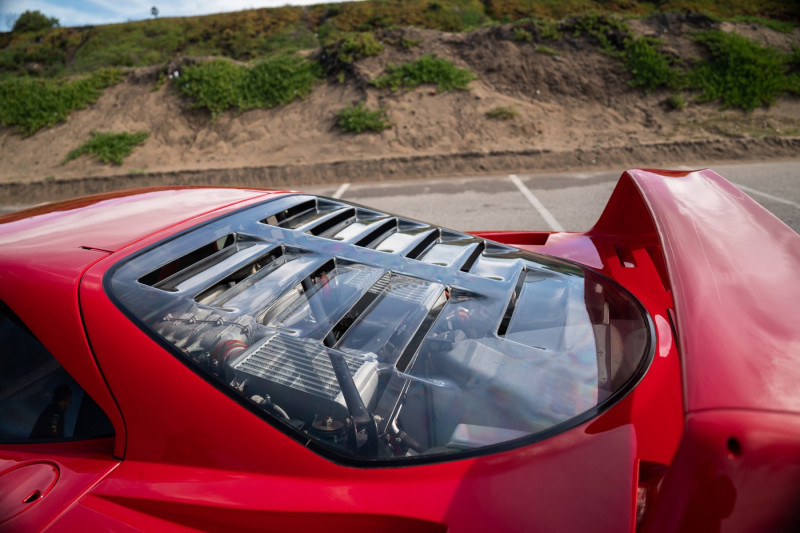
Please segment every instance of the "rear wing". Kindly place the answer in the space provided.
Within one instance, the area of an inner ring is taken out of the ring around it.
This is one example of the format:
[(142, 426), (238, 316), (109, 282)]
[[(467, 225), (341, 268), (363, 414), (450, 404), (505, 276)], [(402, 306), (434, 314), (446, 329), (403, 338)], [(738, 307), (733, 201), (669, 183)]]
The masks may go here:
[(711, 170), (685, 172), (631, 170), (624, 173), (598, 222), (587, 235), (640, 235), (645, 238), (655, 233), (660, 243), (669, 286), (673, 296), (684, 379), (686, 413), (716, 409), (741, 409), (800, 413), (800, 311), (800, 236), (748, 196)]
[(632, 235), (659, 239), (666, 280), (673, 297), (685, 397), (685, 424), (681, 442), (638, 531), (800, 531), (800, 514), (796, 507), (800, 475), (800, 333), (798, 325), (800, 298), (800, 236), (726, 180), (710, 170), (679, 172), (632, 170), (623, 175), (604, 212), (588, 236)]

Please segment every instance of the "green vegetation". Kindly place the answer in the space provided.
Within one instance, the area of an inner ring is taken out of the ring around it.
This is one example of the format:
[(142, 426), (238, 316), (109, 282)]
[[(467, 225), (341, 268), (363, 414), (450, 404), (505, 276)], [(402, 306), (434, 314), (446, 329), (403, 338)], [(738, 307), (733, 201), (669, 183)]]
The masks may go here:
[(774, 103), (777, 97), (787, 92), (800, 93), (800, 75), (788, 72), (797, 60), (798, 50), (791, 54), (784, 54), (777, 50), (763, 46), (736, 34), (713, 30), (697, 33), (694, 38), (707, 46), (711, 52), (712, 57), (697, 64), (689, 74), (689, 87), (701, 91), (698, 100), (702, 102), (721, 100), (724, 107), (739, 107), (747, 111), (753, 110), (757, 107)]
[[(406, 38), (397, 27), (412, 26), (447, 31), (466, 31), (492, 24), (513, 22), (512, 39), (534, 43), (539, 53), (557, 53), (542, 44), (565, 37), (589, 37), (608, 55), (619, 59), (631, 76), (630, 84), (649, 92), (663, 87), (678, 91), (697, 91), (699, 101), (719, 100), (723, 105), (749, 109), (774, 102), (781, 94), (799, 91), (800, 52), (787, 54), (756, 45), (740, 37), (728, 39), (718, 32), (703, 32), (696, 38), (712, 51), (709, 60), (681, 62), (662, 51), (659, 40), (634, 36), (624, 18), (669, 12), (702, 13), (719, 20), (757, 24), (787, 32), (799, 26), (800, 4), (784, 0), (453, 0), (367, 0), (362, 2), (259, 9), (197, 17), (161, 18), (119, 24), (73, 28), (58, 27), (58, 20), (37, 11), (27, 11), (15, 22), (13, 31), (0, 34), (0, 124), (17, 127), (25, 135), (65, 120), (69, 113), (96, 100), (104, 89), (120, 78), (116, 68), (165, 65), (177, 57), (215, 56), (242, 61), (261, 61), (251, 68), (218, 61), (190, 67), (175, 85), (182, 95), (193, 98), (195, 106), (208, 109), (214, 118), (231, 107), (240, 110), (278, 105), (309, 94), (322, 71), (344, 82), (352, 71), (352, 61), (380, 53), (385, 44), (410, 49), (421, 42)], [(432, 82), (441, 90), (466, 89), (474, 74), (428, 55), (417, 62), (388, 68), (373, 84), (395, 90)], [(320, 48), (334, 52), (329, 58), (312, 61), (290, 57), (292, 52)], [(83, 79), (66, 79), (81, 74)]]
[[(740, 16), (757, 17), (763, 17), (775, 20), (792, 20), (797, 21), (800, 14), (800, 7), (797, 3), (789, 0), (682, 0), (668, 0), (664, 2), (658, 0), (658, 10), (664, 12), (682, 12), (703, 13), (727, 20)], [(640, 5), (645, 5), (645, 2), (636, 2)], [(625, 1), (618, 4), (624, 5)]]
[(273, 52), (290, 52), (300, 49), (314, 49), (320, 45), (314, 34), (315, 28), (307, 27), (305, 11), (300, 7), (267, 8), (198, 17), (162, 18), (119, 24), (80, 28), (56, 28), (43, 33), (16, 33), (0, 34), (0, 73), (29, 74), (48, 76), (89, 72), (104, 67), (134, 67), (162, 64), (178, 56), (223, 56), (241, 60), (254, 59)]
[(558, 23), (551, 20), (543, 19), (534, 19), (533, 22), (534, 26), (539, 33), (542, 39), (551, 40), (560, 40), (563, 35), (559, 29)]
[(741, 15), (730, 17), (728, 20), (735, 23), (744, 23), (757, 24), (784, 33), (790, 33), (798, 26), (798, 22), (796, 21), (775, 20), (751, 15)]
[(424, 42), (424, 39), (412, 39), (401, 33), (389, 31), (382, 32), (381, 41), (389, 45), (401, 48), (405, 50), (409, 50), (419, 45)]
[(223, 59), (219, 59), (187, 67), (174, 82), (181, 94), (194, 100), (193, 107), (207, 109), (215, 120), (225, 110), (234, 108), (243, 111), (254, 108), (267, 108), (288, 104), (296, 98), (304, 98), (311, 92), (321, 73), (321, 69), (318, 63), (287, 55), (278, 55), (267, 59), (251, 67), (237, 65)]
[(496, 20), (507, 22), (527, 18), (538, 18), (554, 20), (559, 20), (568, 16), (579, 15), (594, 12), (616, 12), (623, 11), (644, 14), (643, 8), (639, 6), (639, 2), (625, 2), (627, 9), (621, 8), (617, 5), (624, 2), (596, 0), (492, 0), (486, 3), (487, 15)]
[(12, 30), (13, 33), (33, 32), (37, 32), (59, 26), (59, 19), (52, 17), (48, 17), (37, 10), (32, 11), (28, 10), (21, 14), (14, 24)]
[[(347, 35), (342, 41), (342, 46), (339, 51), (341, 59), (351, 62), (360, 58), (378, 55), (384, 48), (384, 44), (375, 39), (374, 33), (370, 32), (351, 34)], [(342, 55), (346, 56), (343, 59)]]
[(724, 107), (737, 107), (749, 112), (759, 106), (773, 104), (777, 97), (788, 92), (800, 93), (800, 75), (797, 71), (799, 52), (785, 54), (775, 49), (763, 46), (737, 34), (713, 29), (695, 33), (693, 38), (708, 47), (712, 57), (695, 63), (680, 65), (675, 59), (659, 51), (660, 41), (649, 37), (636, 38), (623, 20), (600, 15), (592, 15), (575, 19), (575, 34), (586, 34), (596, 39), (602, 51), (610, 56), (619, 58), (633, 78), (629, 83), (648, 92), (660, 87), (698, 91), (697, 101), (706, 102), (720, 100)]
[(387, 65), (385, 74), (373, 80), (372, 84), (379, 88), (389, 87), (394, 92), (401, 88), (412, 89), (424, 84), (434, 84), (440, 92), (451, 90), (468, 90), (468, 84), (477, 77), (469, 70), (456, 67), (453, 63), (444, 59), (437, 58), (431, 53), (413, 62), (396, 65)]
[(667, 105), (670, 110), (680, 110), (686, 107), (686, 103), (684, 99), (681, 94), (676, 93), (672, 93), (668, 98), (666, 102)]
[(411, 39), (404, 36), (400, 36), (399, 46), (405, 50), (409, 50), (421, 44), (425, 40), (421, 39)]
[(532, 42), (533, 36), (530, 32), (525, 29), (521, 27), (515, 27), (513, 30), (513, 37), (515, 41), (522, 42)]
[(350, 63), (362, 58), (377, 55), (384, 50), (384, 44), (375, 39), (374, 33), (370, 32), (363, 32), (359, 33), (347, 33), (341, 40), (337, 48), (338, 59), (343, 62)]
[(659, 50), (660, 40), (649, 37), (636, 38), (625, 20), (605, 15), (592, 14), (571, 20), (564, 26), (570, 26), (574, 36), (586, 35), (595, 40), (603, 53), (621, 60), (625, 68), (634, 77), (628, 83), (634, 87), (641, 87), (647, 92), (663, 86), (678, 88), (682, 79), (682, 72), (673, 67), (674, 60)]
[(573, 37), (586, 36), (593, 38), (598, 44), (602, 51), (610, 55), (619, 57), (627, 42), (633, 39), (633, 35), (627, 23), (620, 18), (604, 14), (594, 13), (569, 19), (562, 24), (563, 30), (571, 30)]
[(121, 75), (117, 69), (103, 69), (88, 77), (72, 81), (40, 80), (28, 78), (10, 78), (0, 81), (0, 124), (7, 126), (16, 126), (24, 135), (31, 135), (43, 127), (48, 127), (64, 121), (72, 111), (83, 108), (98, 99), (104, 89), (120, 81)]
[(392, 123), (388, 120), (385, 109), (372, 110), (365, 107), (363, 103), (358, 103), (344, 108), (336, 112), (336, 124), (343, 132), (360, 133), (369, 131), (378, 132), (382, 131), (391, 127)]
[(511, 106), (498, 106), (486, 112), (487, 117), (498, 120), (510, 120), (516, 118), (518, 114), (517, 110)]
[(319, 62), (327, 75), (335, 75), (340, 83), (344, 83), (348, 73), (354, 73), (353, 63), (363, 58), (380, 54), (384, 50), (385, 46), (383, 42), (377, 40), (373, 32), (360, 32), (358, 33), (346, 33), (340, 34), (340, 39), (324, 46), (319, 57)]
[(554, 49), (544, 45), (538, 45), (536, 48), (536, 52), (545, 54), (553, 56), (555, 56), (560, 55), (558, 51)]
[(136, 146), (142, 145), (151, 133), (147, 131), (140, 131), (132, 134), (128, 133), (107, 133), (92, 131), (90, 139), (84, 143), (78, 148), (69, 152), (62, 163), (62, 165), (85, 154), (89, 154), (104, 163), (112, 163), (117, 165), (121, 165), (124, 158), (128, 156)]
[(682, 12), (705, 13), (720, 19), (763, 24), (781, 31), (790, 31), (800, 21), (800, 5), (784, 0), (744, 0), (725, 2), (718, 0), (661, 0), (657, 2), (632, 0), (368, 0), (361, 2), (295, 7), (266, 8), (197, 17), (161, 18), (118, 24), (80, 28), (54, 28), (58, 21), (36, 11), (28, 11), (19, 18), (12, 33), (0, 34), (0, 73), (52, 76), (90, 72), (102, 67), (133, 67), (162, 64), (178, 56), (220, 56), (240, 60), (257, 59), (267, 54), (287, 53), (302, 49), (312, 49), (335, 42), (350, 32), (368, 32), (401, 26), (412, 26), (448, 31), (467, 31), (490, 23), (524, 21), (536, 28), (535, 34), (525, 25), (524, 30), (543, 39), (558, 39), (562, 33), (555, 21), (565, 18), (617, 14), (640, 16), (662, 12)]
[(484, 3), (479, 0), (405, 0), (393, 1), (374, 0), (361, 2), (349, 2), (338, 4), (317, 5), (310, 8), (308, 18), (312, 26), (318, 25), (320, 37), (324, 39), (330, 36), (335, 36), (336, 32), (359, 32), (377, 30), (397, 26), (413, 26), (455, 32), (467, 31), (479, 27), (490, 19), (486, 16)]
[(634, 87), (642, 87), (647, 93), (655, 89), (662, 86), (676, 86), (681, 78), (681, 73), (674, 68), (672, 59), (659, 51), (657, 47), (661, 44), (658, 40), (646, 37), (629, 40), (625, 45), (623, 53), (623, 62), (626, 69), (633, 77), (629, 84)]

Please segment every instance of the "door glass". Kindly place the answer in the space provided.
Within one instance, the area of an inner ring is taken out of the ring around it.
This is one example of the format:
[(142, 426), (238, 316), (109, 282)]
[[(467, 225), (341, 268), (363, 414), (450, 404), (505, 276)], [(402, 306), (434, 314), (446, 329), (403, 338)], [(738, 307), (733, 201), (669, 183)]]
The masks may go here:
[(0, 402), (0, 443), (40, 442), (97, 438), (113, 435), (113, 427), (104, 413), (62, 367), (58, 362), (8, 307), (0, 302)]

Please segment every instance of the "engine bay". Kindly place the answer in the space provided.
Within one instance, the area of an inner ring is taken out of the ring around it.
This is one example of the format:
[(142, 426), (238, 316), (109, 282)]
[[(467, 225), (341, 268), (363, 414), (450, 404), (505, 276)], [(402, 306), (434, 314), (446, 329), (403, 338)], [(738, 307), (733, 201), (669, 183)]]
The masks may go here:
[(618, 399), (645, 371), (652, 355), (650, 319), (633, 297), (614, 282), (580, 265), (523, 251), (477, 237), (329, 199), (305, 195), (287, 195), (213, 221), (143, 251), (114, 268), (107, 286), (113, 298), (148, 332), (162, 339), (197, 371), (213, 377), (225, 391), (246, 399), (253, 409), (301, 440), (310, 440), (340, 456), (377, 460), (456, 453), (535, 438), (580, 422), (589, 413)]

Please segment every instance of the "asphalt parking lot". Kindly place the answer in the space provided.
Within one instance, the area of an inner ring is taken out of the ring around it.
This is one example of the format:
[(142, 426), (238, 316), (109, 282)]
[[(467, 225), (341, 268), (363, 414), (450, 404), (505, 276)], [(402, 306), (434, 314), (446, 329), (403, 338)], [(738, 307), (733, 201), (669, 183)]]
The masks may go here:
[[(473, 177), (454, 177), (425, 180), (382, 182), (350, 184), (346, 182), (322, 186), (304, 187), (305, 191), (344, 199), (392, 213), (464, 231), (517, 230), (585, 231), (592, 227), (602, 211), (623, 169), (598, 172), (574, 172), (543, 174), (504, 174)], [(778, 162), (744, 163), (709, 166), (739, 187), (794, 230), (800, 234), (800, 160)], [(14, 211), (27, 206), (5, 205), (0, 198), (0, 213)]]
[[(308, 192), (341, 198), (378, 209), (464, 231), (483, 230), (547, 230), (586, 231), (594, 224), (610, 196), (621, 173), (622, 169), (616, 171), (527, 175), (509, 174), (464, 178), (350, 184), (346, 183), (304, 188)], [(740, 188), (800, 234), (800, 161), (710, 166)]]

